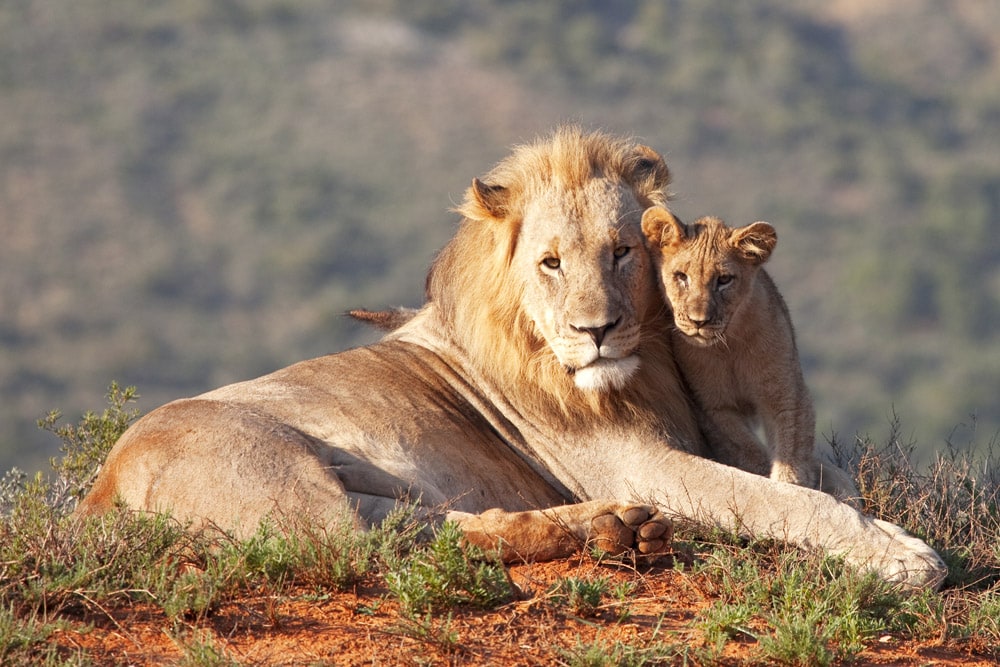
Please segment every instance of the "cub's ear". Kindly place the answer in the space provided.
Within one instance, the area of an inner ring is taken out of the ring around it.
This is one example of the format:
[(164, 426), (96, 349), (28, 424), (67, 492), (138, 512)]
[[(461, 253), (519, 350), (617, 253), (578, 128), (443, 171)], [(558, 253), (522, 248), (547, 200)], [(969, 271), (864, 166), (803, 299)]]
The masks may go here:
[(687, 237), (687, 231), (684, 225), (667, 209), (659, 206), (654, 206), (646, 210), (643, 215), (641, 224), (643, 233), (654, 248), (679, 245)]
[[(671, 174), (662, 156), (650, 147), (643, 145), (636, 145), (626, 163), (626, 175), (629, 182), (647, 194), (651, 194), (655, 191), (661, 191), (669, 185), (671, 178)], [(660, 193), (662, 197), (670, 198), (668, 193)]]
[(467, 190), (465, 200), (458, 210), (471, 219), (483, 220), (488, 218), (501, 219), (505, 218), (508, 211), (509, 193), (506, 187), (499, 185), (487, 184), (474, 177), (471, 187)]
[(756, 222), (750, 225), (732, 230), (730, 237), (730, 242), (742, 255), (746, 260), (755, 265), (763, 264), (768, 260), (777, 242), (777, 234), (773, 226), (766, 222)]

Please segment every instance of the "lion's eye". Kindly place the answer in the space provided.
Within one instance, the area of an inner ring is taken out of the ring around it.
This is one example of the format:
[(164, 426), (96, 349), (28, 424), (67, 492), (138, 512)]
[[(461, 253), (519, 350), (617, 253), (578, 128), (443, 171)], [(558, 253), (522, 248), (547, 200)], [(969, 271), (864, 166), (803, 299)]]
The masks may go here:
[(719, 275), (716, 282), (718, 287), (725, 287), (733, 282), (735, 278), (733, 275), (723, 274)]
[(615, 248), (613, 252), (615, 259), (620, 259), (624, 257), (629, 253), (630, 249), (628, 246), (620, 246)]
[(559, 269), (561, 265), (561, 260), (557, 257), (547, 257), (542, 260), (542, 264), (547, 268), (551, 270), (555, 270)]
[(686, 273), (680, 272), (675, 272), (673, 275), (674, 281), (681, 285), (685, 287), (688, 283), (688, 277)]

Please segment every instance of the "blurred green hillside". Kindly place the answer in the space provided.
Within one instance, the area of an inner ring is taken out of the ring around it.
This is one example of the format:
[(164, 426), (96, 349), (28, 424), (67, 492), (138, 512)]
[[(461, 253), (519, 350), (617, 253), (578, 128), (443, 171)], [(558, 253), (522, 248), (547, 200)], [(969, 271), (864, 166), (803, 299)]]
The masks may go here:
[(375, 338), (341, 314), (353, 306), (419, 305), (426, 268), (457, 222), (450, 209), (468, 185), (518, 142), (543, 134), (564, 119), (637, 136), (665, 154), (675, 175), (676, 211), (684, 218), (711, 213), (741, 224), (764, 218), (775, 224), (781, 238), (770, 268), (790, 302), (822, 433), (884, 432), (893, 409), (924, 449), (991, 441), (1000, 427), (1000, 186), (1000, 4), (968, 0), (680, 2), (675, 1), (379, 0), (177, 0), (170, 2), (11, 0), (0, 6), (0, 469), (37, 467), (59, 444), (34, 421), (55, 406), (71, 415), (98, 404), (110, 379), (140, 387), (142, 409)]

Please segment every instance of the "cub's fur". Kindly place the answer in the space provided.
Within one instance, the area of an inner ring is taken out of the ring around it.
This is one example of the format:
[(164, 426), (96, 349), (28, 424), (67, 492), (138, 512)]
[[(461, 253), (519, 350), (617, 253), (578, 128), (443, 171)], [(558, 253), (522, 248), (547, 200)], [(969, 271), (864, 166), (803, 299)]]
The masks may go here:
[[(812, 402), (802, 375), (788, 309), (769, 275), (761, 267), (768, 259), (778, 239), (773, 226), (763, 221), (735, 229), (710, 216), (686, 226), (661, 206), (646, 210), (641, 225), (652, 246), (666, 297), (672, 309), (674, 321), (675, 354), (682, 371), (705, 415), (705, 434), (720, 460), (744, 469), (769, 474), (772, 479), (812, 487), (818, 482), (814, 453), (814, 414)], [(755, 433), (761, 426), (770, 450), (764, 447)]]

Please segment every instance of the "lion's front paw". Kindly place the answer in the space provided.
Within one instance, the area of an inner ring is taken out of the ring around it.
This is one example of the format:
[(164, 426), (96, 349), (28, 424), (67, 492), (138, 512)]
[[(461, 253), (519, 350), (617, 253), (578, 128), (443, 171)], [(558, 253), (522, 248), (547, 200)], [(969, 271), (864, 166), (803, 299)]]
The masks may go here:
[(908, 534), (905, 530), (898, 526), (881, 520), (874, 520), (874, 524), (893, 539), (895, 549), (891, 550), (887, 549), (869, 561), (868, 566), (874, 568), (885, 579), (911, 589), (936, 589), (941, 586), (948, 574), (947, 566), (937, 553), (921, 540)]
[(602, 551), (617, 555), (631, 549), (635, 550), (642, 554), (657, 554), (666, 552), (670, 547), (673, 535), (673, 527), (671, 522), (653, 507), (645, 505), (626, 505), (596, 516), (591, 521), (592, 533), (591, 540), (596, 547)]

